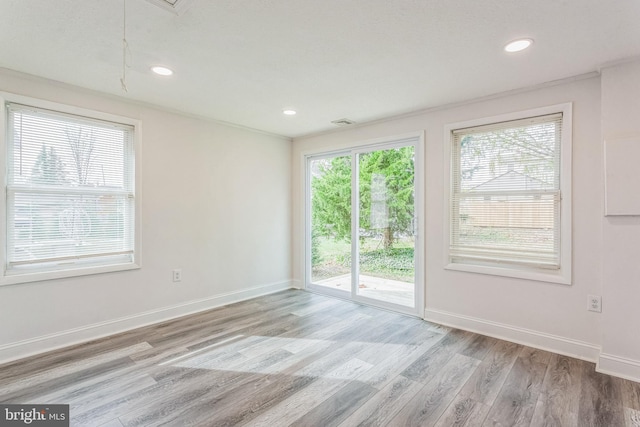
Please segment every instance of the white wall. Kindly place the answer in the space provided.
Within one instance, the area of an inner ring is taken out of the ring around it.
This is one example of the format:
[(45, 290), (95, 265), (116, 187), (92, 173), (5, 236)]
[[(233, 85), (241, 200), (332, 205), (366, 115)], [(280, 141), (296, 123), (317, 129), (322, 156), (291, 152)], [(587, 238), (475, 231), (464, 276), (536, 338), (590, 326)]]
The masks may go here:
[[(426, 233), (426, 317), (443, 323), (541, 347), (595, 361), (598, 355), (601, 338), (601, 314), (586, 311), (587, 294), (601, 294), (602, 219), (602, 154), (600, 140), (600, 78), (596, 76), (454, 107), (441, 109), (317, 136), (295, 139), (293, 146), (293, 198), (294, 208), (293, 251), (294, 281), (301, 287), (303, 279), (303, 167), (302, 157), (305, 152), (348, 146), (367, 140), (426, 129), (426, 218), (424, 222)], [(445, 194), (443, 186), (444, 146), (444, 124), (486, 117), (573, 101), (573, 285), (569, 286), (517, 279), (444, 270), (445, 258), (443, 254)]]
[[(131, 271), (0, 287), (0, 361), (101, 335), (290, 286), (291, 159), (291, 142), (286, 139), (162, 111), (60, 84), (0, 70), (0, 90), (138, 119), (142, 120), (142, 269)], [(182, 268), (182, 283), (172, 283), (172, 268)]]
[[(611, 216), (603, 218), (603, 327), (605, 331), (602, 344), (602, 353), (598, 367), (605, 372), (612, 372), (640, 382), (640, 342), (638, 330), (640, 323), (640, 217), (622, 217)], [(606, 68), (602, 72), (602, 139), (634, 137), (640, 139), (640, 61)], [(640, 197), (640, 188), (628, 188), (630, 197)], [(640, 159), (635, 159), (636, 165), (640, 165)]]

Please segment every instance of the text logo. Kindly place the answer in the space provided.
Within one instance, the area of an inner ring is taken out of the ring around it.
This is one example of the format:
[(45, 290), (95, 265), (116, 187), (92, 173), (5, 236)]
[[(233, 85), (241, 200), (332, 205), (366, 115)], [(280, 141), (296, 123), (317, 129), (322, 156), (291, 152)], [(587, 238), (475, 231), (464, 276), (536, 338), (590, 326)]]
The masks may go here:
[(46, 405), (34, 404), (0, 404), (0, 427), (23, 426), (54, 427), (69, 427), (69, 405), (59, 404)]

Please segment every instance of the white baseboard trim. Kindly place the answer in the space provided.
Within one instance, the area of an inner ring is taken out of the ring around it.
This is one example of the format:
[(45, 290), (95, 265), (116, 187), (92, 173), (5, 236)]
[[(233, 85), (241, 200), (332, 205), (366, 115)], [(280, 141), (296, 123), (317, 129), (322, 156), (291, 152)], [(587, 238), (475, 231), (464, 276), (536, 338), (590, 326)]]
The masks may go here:
[(637, 382), (640, 382), (640, 361), (621, 357), (603, 353), (601, 353), (596, 365), (596, 371), (602, 373), (611, 375)]
[(596, 362), (600, 354), (600, 347), (589, 343), (559, 336), (486, 320), (433, 309), (426, 309), (424, 319), (428, 321), (508, 341), (592, 362)]
[(291, 280), (258, 286), (174, 305), (133, 315), (111, 320), (33, 338), (0, 346), (0, 364), (61, 348), (85, 342), (134, 329), (211, 309), (225, 305), (293, 288)]

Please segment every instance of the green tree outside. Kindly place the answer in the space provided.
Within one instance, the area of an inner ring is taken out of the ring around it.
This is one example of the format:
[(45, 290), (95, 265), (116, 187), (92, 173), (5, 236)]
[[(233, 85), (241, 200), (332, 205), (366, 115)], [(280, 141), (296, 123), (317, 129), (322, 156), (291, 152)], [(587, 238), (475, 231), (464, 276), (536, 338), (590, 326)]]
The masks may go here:
[(359, 174), (360, 200), (360, 229), (366, 232), (382, 233), (383, 249), (391, 249), (397, 237), (402, 234), (411, 234), (413, 230), (414, 206), (414, 152), (413, 147), (403, 147), (397, 149), (383, 150), (367, 153), (360, 156)]
[[(362, 233), (381, 236), (385, 249), (390, 249), (400, 234), (412, 234), (414, 211), (414, 147), (404, 147), (395, 149), (381, 150), (359, 155), (360, 227)], [(313, 234), (338, 240), (351, 240), (351, 158), (346, 156), (332, 158), (321, 162), (312, 181), (312, 214)]]
[[(361, 273), (394, 280), (412, 282), (414, 275), (413, 221), (414, 217), (414, 146), (374, 151), (358, 155), (359, 227), (359, 261)], [(343, 275), (351, 270), (351, 256), (352, 214), (351, 198), (352, 186), (352, 156), (343, 156), (316, 160), (311, 163), (311, 204), (312, 208), (311, 251), (312, 273), (317, 280)]]
[(66, 176), (65, 165), (61, 158), (58, 156), (53, 147), (49, 148), (45, 145), (43, 145), (41, 150), (32, 169), (31, 176), (32, 182), (36, 184), (53, 185), (57, 185), (64, 184), (67, 180)]

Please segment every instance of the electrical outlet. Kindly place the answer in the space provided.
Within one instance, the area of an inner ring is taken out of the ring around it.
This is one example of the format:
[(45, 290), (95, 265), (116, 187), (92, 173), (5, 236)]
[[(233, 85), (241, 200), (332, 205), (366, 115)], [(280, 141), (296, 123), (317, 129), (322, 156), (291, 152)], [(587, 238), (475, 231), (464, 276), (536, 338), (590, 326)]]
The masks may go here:
[(174, 269), (173, 272), (173, 282), (179, 282), (181, 281), (182, 273), (181, 269)]
[(602, 312), (602, 301), (601, 296), (593, 295), (588, 295), (588, 308), (586, 308), (590, 311), (597, 312)]

